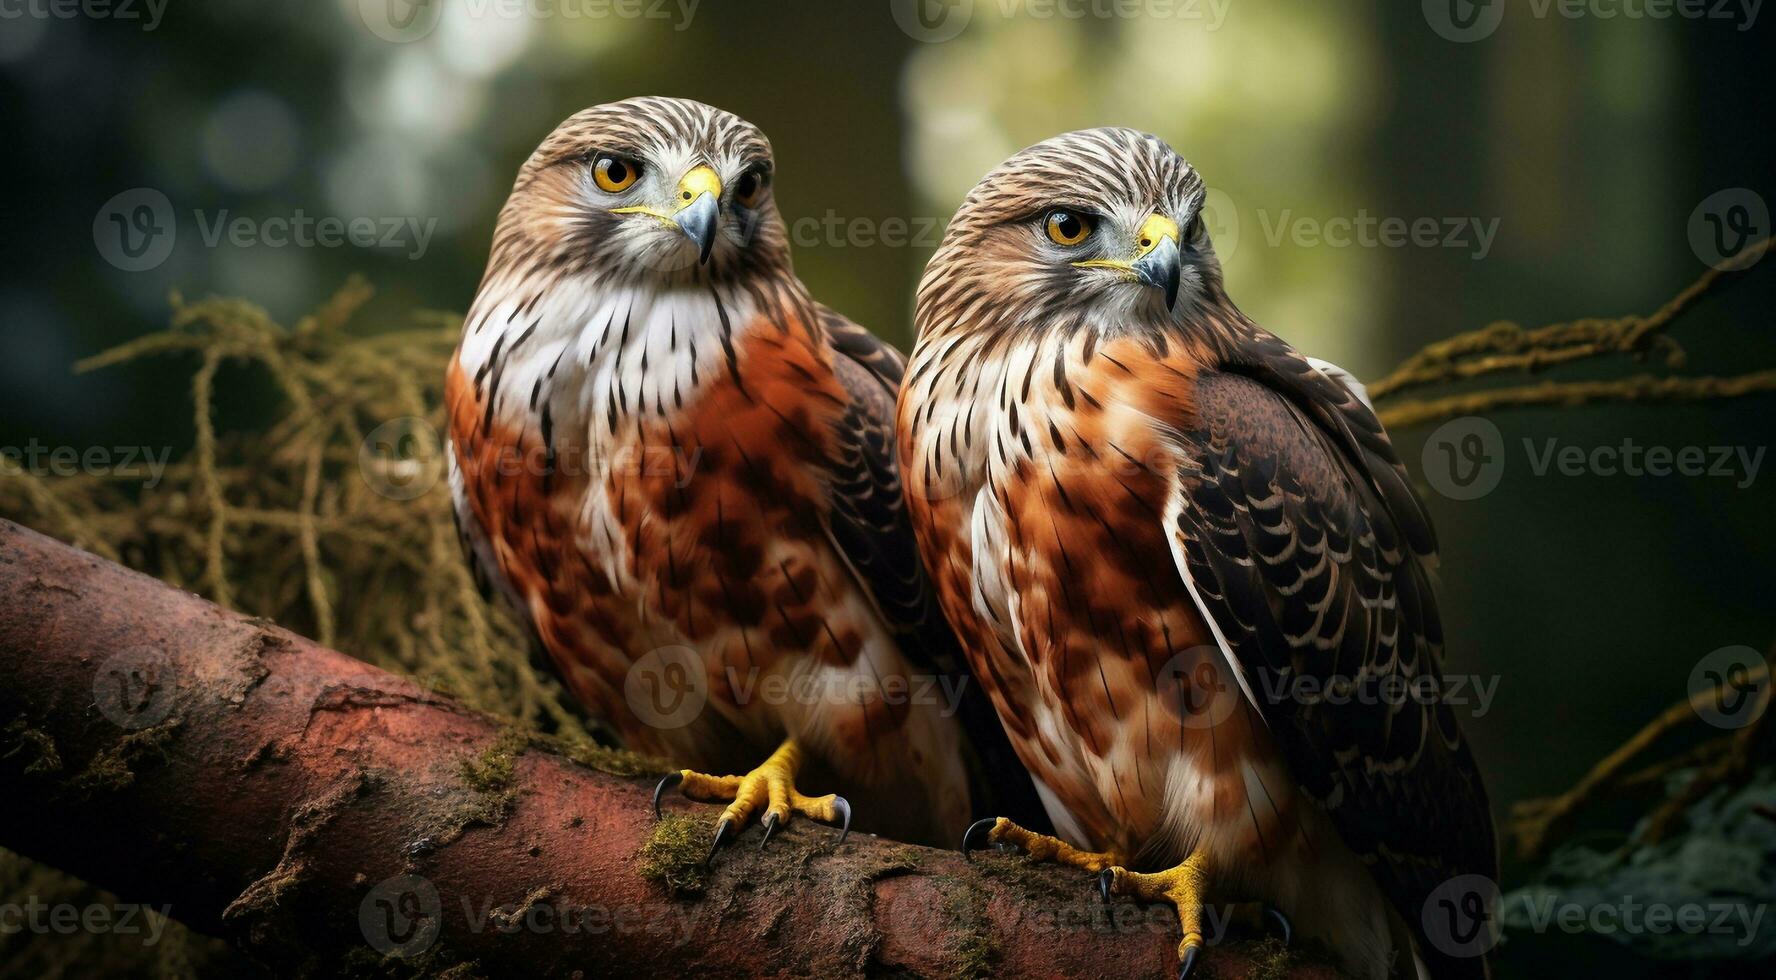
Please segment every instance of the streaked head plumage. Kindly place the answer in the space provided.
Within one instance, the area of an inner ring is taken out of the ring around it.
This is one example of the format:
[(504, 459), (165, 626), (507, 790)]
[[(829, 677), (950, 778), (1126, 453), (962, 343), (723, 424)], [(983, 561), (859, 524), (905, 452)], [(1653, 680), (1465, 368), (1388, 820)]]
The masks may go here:
[(540, 144), (521, 169), (499, 220), (490, 265), (564, 275), (587, 273), (618, 281), (711, 279), (730, 281), (761, 272), (789, 270), (787, 238), (771, 194), (775, 165), (769, 141), (757, 127), (733, 114), (689, 99), (641, 97), (586, 108), (565, 120)]
[(1008, 331), (1095, 326), (1111, 330), (1136, 330), (1185, 322), (1205, 299), (1220, 296), (1221, 272), (1202, 218), (1206, 188), (1196, 170), (1160, 138), (1127, 128), (1101, 128), (1062, 134), (1020, 151), (983, 177), (960, 206), (919, 287), (919, 335), (959, 329)]

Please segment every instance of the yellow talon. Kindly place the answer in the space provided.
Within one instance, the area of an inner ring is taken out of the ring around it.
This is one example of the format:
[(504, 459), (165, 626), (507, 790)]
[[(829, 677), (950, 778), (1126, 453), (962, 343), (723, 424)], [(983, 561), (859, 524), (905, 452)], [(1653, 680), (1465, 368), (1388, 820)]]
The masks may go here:
[(1049, 861), (1093, 872), (1099, 872), (1121, 861), (1113, 852), (1094, 852), (1082, 850), (1055, 837), (1032, 832), (1003, 817), (983, 819), (970, 826), (964, 836), (961, 849), (966, 858), (972, 850), (989, 843), (1008, 843), (1016, 846), (1035, 859)]
[(705, 802), (731, 801), (718, 820), (716, 837), (711, 849), (710, 857), (741, 831), (762, 807), (765, 832), (761, 847), (792, 812), (823, 822), (843, 822), (838, 840), (841, 844), (848, 833), (851, 811), (847, 801), (834, 793), (814, 798), (803, 795), (794, 787), (794, 778), (801, 764), (801, 751), (794, 739), (787, 739), (769, 758), (744, 776), (706, 774), (687, 769), (667, 775), (656, 787), (654, 801), (656, 816), (660, 813), (660, 800), (664, 792), (676, 782), (686, 797)]
[(1195, 852), (1174, 868), (1150, 874), (1132, 872), (1118, 865), (1106, 868), (1100, 875), (1100, 888), (1106, 901), (1113, 895), (1128, 895), (1144, 901), (1169, 902), (1176, 907), (1182, 934), (1178, 952), (1180, 964), (1179, 980), (1188, 976), (1205, 941), (1202, 924), (1203, 899), (1207, 880), (1207, 860), (1201, 852)]

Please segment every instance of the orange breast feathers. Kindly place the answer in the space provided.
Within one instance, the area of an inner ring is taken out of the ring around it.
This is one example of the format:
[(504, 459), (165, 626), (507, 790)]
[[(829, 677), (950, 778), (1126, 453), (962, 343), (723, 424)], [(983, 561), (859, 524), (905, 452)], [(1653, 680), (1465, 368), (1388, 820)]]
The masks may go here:
[[(1020, 755), (1098, 845), (1136, 846), (1164, 823), (1165, 785), (1179, 759), (1206, 759), (1215, 770), (1233, 771), (1260, 738), (1176, 564), (1167, 518), (1180, 461), (1174, 432), (1192, 428), (1195, 360), (1175, 348), (1167, 357), (1133, 340), (1094, 345), (1076, 342), (1007, 356), (977, 386), (967, 363), (954, 363), (955, 382), (931, 385), (932, 397), (980, 390), (983, 401), (1008, 391), (1006, 403), (950, 403), (930, 412), (903, 393), (901, 445), (911, 510), (923, 554), (934, 571), (944, 608), (962, 634), (972, 668), (988, 687)], [(952, 440), (946, 424), (971, 414), (993, 417), (967, 439)], [(1245, 810), (1241, 781), (1222, 781), (1227, 806)]]
[[(601, 414), (577, 426), (554, 424), (552, 453), (544, 449), (535, 419), (490, 417), (461, 368), (453, 365), (448, 382), (452, 430), (470, 508), (492, 543), (503, 572), (526, 602), (541, 640), (576, 695), (644, 748), (660, 734), (647, 726), (625, 725), (624, 679), (633, 657), (668, 644), (692, 646), (705, 660), (711, 698), (739, 701), (741, 688), (786, 656), (811, 656), (837, 666), (851, 663), (879, 624), (825, 535), (826, 479), (834, 425), (848, 402), (823, 345), (800, 324), (759, 321), (737, 331), (732, 358), (709, 369), (680, 407), (647, 405), (608, 420)], [(886, 729), (898, 723), (888, 705), (854, 723)]]

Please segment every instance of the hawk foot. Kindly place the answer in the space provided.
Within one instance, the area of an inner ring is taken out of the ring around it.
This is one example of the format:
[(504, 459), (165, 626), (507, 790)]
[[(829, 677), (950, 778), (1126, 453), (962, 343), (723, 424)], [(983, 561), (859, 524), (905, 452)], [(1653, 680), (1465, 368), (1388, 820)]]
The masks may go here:
[(1092, 852), (1079, 849), (1057, 838), (1029, 831), (1002, 817), (982, 819), (970, 826), (964, 835), (960, 850), (967, 859), (971, 851), (990, 844), (1005, 844), (1017, 847), (1035, 859), (1049, 861), (1093, 872), (1099, 872), (1120, 862), (1115, 854), (1104, 852)]
[(1203, 928), (1203, 901), (1207, 878), (1206, 861), (1201, 852), (1196, 852), (1175, 868), (1150, 874), (1132, 872), (1120, 866), (1111, 866), (1100, 872), (1099, 890), (1107, 902), (1113, 895), (1127, 895), (1143, 901), (1168, 902), (1176, 908), (1182, 933), (1178, 951), (1179, 963), (1178, 980), (1185, 980), (1191, 973), (1205, 943)]
[(687, 769), (668, 774), (655, 788), (654, 803), (656, 817), (660, 816), (660, 801), (665, 791), (677, 784), (686, 797), (703, 802), (731, 801), (718, 819), (716, 833), (706, 863), (743, 831), (751, 819), (762, 810), (764, 833), (759, 847), (763, 848), (777, 828), (795, 813), (823, 822), (842, 824), (838, 844), (846, 839), (852, 814), (848, 801), (834, 793), (814, 798), (803, 795), (794, 787), (794, 778), (801, 763), (801, 751), (794, 739), (787, 739), (770, 757), (746, 775), (710, 775)]

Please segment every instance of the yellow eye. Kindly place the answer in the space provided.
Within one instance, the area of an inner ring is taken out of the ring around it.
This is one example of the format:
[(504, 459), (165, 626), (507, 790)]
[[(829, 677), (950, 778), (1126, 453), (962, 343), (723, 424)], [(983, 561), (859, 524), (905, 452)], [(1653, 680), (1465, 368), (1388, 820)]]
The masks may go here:
[(616, 193), (628, 189), (639, 178), (641, 168), (637, 163), (609, 155), (601, 155), (596, 160), (594, 166), (594, 178), (598, 187), (607, 192)]
[(735, 199), (738, 204), (749, 209), (757, 207), (763, 200), (768, 181), (761, 166), (746, 170), (735, 184)]
[(1073, 246), (1079, 244), (1092, 234), (1093, 226), (1090, 218), (1070, 211), (1056, 209), (1047, 215), (1044, 222), (1046, 233), (1051, 241), (1064, 246)]

